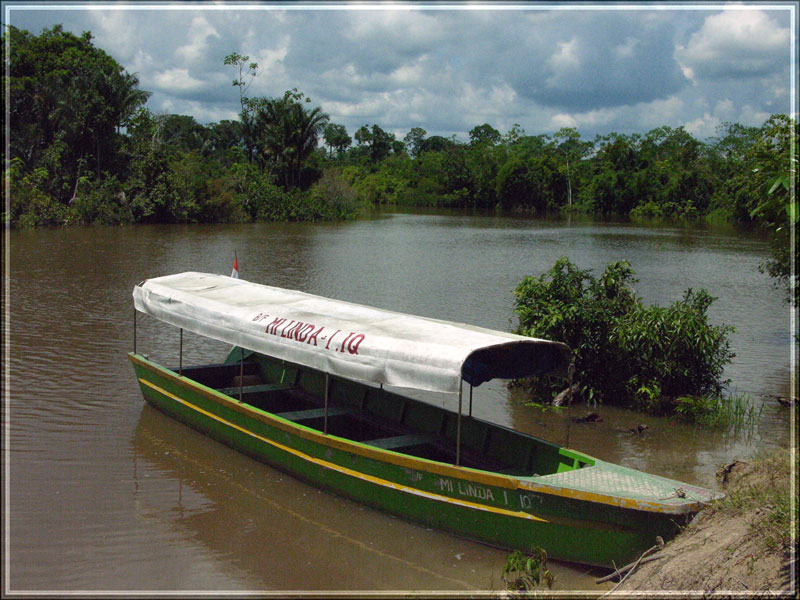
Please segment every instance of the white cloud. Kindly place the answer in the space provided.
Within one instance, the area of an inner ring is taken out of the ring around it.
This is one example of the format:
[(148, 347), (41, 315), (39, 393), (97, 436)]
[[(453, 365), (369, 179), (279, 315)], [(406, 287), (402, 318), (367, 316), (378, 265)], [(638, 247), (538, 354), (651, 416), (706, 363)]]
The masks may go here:
[(260, 65), (249, 96), (280, 96), (285, 89), (297, 88), (351, 133), (365, 123), (376, 123), (387, 131), (404, 132), (418, 125), (434, 135), (458, 134), (461, 140), (475, 126), (485, 122), (503, 132), (517, 122), (531, 135), (551, 133), (564, 126), (576, 126), (586, 140), (596, 134), (645, 132), (655, 127), (688, 125), (703, 132), (717, 120), (759, 124), (774, 112), (789, 112), (789, 12), (770, 8), (711, 11), (691, 10), (529, 10), (414, 10), (407, 8), (365, 11), (352, 4), (341, 10), (239, 10), (233, 3), (220, 11), (201, 4), (189, 10), (110, 10), (101, 8), (14, 12), (14, 24), (35, 33), (59, 23), (75, 34), (91, 29), (96, 43), (129, 71), (138, 73), (141, 87), (154, 93), (148, 105), (152, 110), (190, 114), (201, 122), (235, 117), (239, 109), (238, 91), (230, 85), (236, 74), (222, 59), (235, 51)]
[(687, 132), (698, 138), (706, 138), (713, 136), (721, 122), (717, 117), (712, 116), (708, 113), (704, 113), (704, 115), (684, 124), (683, 125)]
[(187, 36), (189, 43), (176, 49), (176, 55), (184, 60), (191, 62), (198, 60), (207, 53), (208, 43), (208, 38), (213, 37), (220, 38), (219, 34), (215, 28), (209, 23), (204, 15), (193, 17)]
[(561, 113), (553, 116), (551, 120), (553, 128), (557, 130), (562, 128), (569, 127), (578, 127), (578, 122), (573, 116)]
[(159, 88), (163, 91), (174, 91), (178, 92), (195, 91), (201, 90), (205, 84), (201, 81), (192, 77), (186, 68), (173, 68), (155, 74), (154, 81)]
[(695, 80), (699, 77), (712, 79), (716, 78), (745, 77), (766, 75), (786, 65), (789, 54), (789, 27), (780, 27), (765, 11), (737, 9), (735, 7), (705, 18), (702, 28), (693, 34), (686, 46), (677, 46), (676, 58), (680, 62), (685, 74)]

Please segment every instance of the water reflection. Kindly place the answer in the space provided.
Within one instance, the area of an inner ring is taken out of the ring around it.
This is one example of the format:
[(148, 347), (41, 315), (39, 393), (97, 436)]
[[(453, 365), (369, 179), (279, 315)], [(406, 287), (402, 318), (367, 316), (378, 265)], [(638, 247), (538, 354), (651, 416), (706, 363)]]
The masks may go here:
[[(140, 468), (155, 469), (175, 485), (155, 497), (160, 505), (152, 505), (154, 497), (138, 488), (138, 509), (144, 514), (159, 514), (169, 523), (251, 577), (255, 589), (358, 589), (365, 590), (417, 589), (488, 590), (504, 566), (505, 553), (399, 521), (319, 490), (218, 445), (189, 430), (177, 432), (175, 422), (145, 406), (135, 431), (132, 446)], [(136, 488), (149, 484), (135, 481)]]

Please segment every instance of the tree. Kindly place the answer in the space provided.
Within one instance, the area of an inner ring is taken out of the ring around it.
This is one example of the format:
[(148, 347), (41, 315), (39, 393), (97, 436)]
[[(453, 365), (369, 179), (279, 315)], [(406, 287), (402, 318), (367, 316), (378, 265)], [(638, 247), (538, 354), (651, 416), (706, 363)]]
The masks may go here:
[(422, 141), (418, 151), (419, 154), (426, 152), (439, 152), (451, 149), (455, 144), (453, 141), (442, 136), (434, 135)]
[(397, 140), (394, 135), (385, 131), (377, 124), (373, 124), (371, 129), (365, 124), (355, 132), (354, 136), (362, 152), (366, 153), (371, 163), (376, 163), (388, 157), (395, 148)]
[(554, 142), (559, 152), (565, 157), (567, 189), (567, 206), (573, 205), (572, 192), (572, 179), (571, 166), (582, 159), (591, 147), (591, 145), (581, 141), (580, 136), (576, 128), (561, 128), (554, 136)]
[(253, 161), (255, 157), (257, 138), (255, 119), (256, 104), (247, 97), (247, 92), (257, 74), (258, 64), (254, 62), (248, 64), (249, 56), (244, 56), (234, 52), (224, 57), (224, 64), (234, 67), (238, 72), (237, 78), (233, 80), (232, 86), (239, 88), (241, 110), (240, 115), (242, 127), (242, 135), (249, 162)]
[(311, 101), (295, 88), (286, 92), (282, 98), (260, 99), (256, 106), (256, 125), (258, 133), (259, 148), (266, 163), (270, 165), (285, 189), (301, 186), (311, 182), (301, 181), (301, 171), (306, 161), (316, 148), (329, 118), (319, 107), (308, 110), (303, 105)]
[(184, 115), (170, 114), (163, 117), (162, 131), (161, 135), (166, 145), (176, 151), (186, 151), (201, 150), (208, 134), (208, 130), (197, 122), (192, 116)]
[(500, 132), (485, 122), (484, 124), (475, 127), (469, 132), (470, 144), (477, 145), (487, 144), (492, 146), (500, 142), (501, 138)]
[(786, 286), (790, 301), (797, 305), (799, 288), (797, 276), (792, 277), (792, 263), (798, 264), (798, 243), (791, 247), (791, 231), (797, 227), (799, 215), (796, 193), (798, 138), (795, 121), (786, 115), (773, 115), (762, 127), (757, 141), (748, 154), (751, 171), (744, 187), (750, 198), (750, 216), (769, 230), (772, 256), (761, 268)]
[(115, 168), (123, 139), (119, 131), (128, 125), (136, 110), (145, 103), (150, 94), (139, 89), (137, 76), (128, 73), (105, 52), (93, 46), (91, 33), (85, 32), (79, 37), (65, 31), (58, 25), (38, 36), (12, 26), (8, 27), (2, 41), (10, 49), (4, 60), (8, 75), (9, 104), (8, 125), (12, 133), (10, 137), (9, 158), (20, 158), (25, 173), (43, 167), (48, 173), (45, 191), (64, 203), (70, 203), (75, 199), (80, 182), (87, 177), (100, 178), (105, 171)]
[(370, 158), (373, 163), (378, 162), (389, 156), (393, 148), (393, 144), (396, 140), (394, 135), (385, 131), (376, 124), (373, 124), (371, 134)]
[(416, 158), (419, 154), (427, 131), (420, 127), (413, 127), (404, 138), (405, 145), (409, 152), (410, 156)]
[(202, 149), (203, 156), (217, 160), (225, 166), (230, 166), (236, 162), (247, 159), (244, 144), (242, 123), (239, 121), (223, 120), (218, 123), (210, 123), (206, 128), (206, 134)]
[(231, 66), (238, 70), (238, 77), (232, 81), (232, 86), (239, 88), (241, 110), (245, 111), (247, 107), (247, 92), (257, 74), (258, 64), (254, 62), (248, 64), (249, 56), (243, 56), (235, 52), (228, 55), (224, 58), (224, 64)]
[(325, 127), (323, 135), (325, 143), (329, 147), (331, 156), (333, 156), (334, 149), (339, 155), (351, 145), (352, 139), (348, 134), (344, 125), (332, 123), (328, 123)]
[[(516, 288), (514, 312), (519, 316), (518, 334), (562, 341), (572, 348), (575, 368), (574, 380), (580, 387), (579, 393), (583, 398), (630, 406), (651, 412), (679, 412), (685, 396), (710, 395), (720, 395), (729, 381), (722, 379), (725, 367), (733, 358), (728, 337), (734, 328), (709, 324), (707, 311), (714, 300), (705, 290), (687, 290), (682, 299), (667, 307), (646, 306), (634, 291), (635, 273), (627, 261), (609, 263), (599, 278), (578, 267), (562, 256), (549, 271), (539, 277), (525, 277)], [(533, 384), (542, 391), (551, 384), (543, 379)]]

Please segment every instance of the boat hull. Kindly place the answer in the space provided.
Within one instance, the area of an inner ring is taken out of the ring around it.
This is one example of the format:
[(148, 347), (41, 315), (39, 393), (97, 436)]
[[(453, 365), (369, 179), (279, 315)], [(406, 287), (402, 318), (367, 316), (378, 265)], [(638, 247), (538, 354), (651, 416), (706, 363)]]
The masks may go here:
[(593, 501), (592, 494), (576, 494), (562, 488), (533, 485), (519, 478), (427, 460), (355, 442), (280, 418), (158, 365), (137, 354), (129, 354), (145, 400), (163, 412), (213, 438), (289, 474), (356, 501), (418, 523), (506, 549), (530, 550), (534, 545), (545, 549), (551, 558), (605, 567), (619, 566), (634, 560), (660, 536), (668, 540), (693, 511), (685, 510), (680, 514)]

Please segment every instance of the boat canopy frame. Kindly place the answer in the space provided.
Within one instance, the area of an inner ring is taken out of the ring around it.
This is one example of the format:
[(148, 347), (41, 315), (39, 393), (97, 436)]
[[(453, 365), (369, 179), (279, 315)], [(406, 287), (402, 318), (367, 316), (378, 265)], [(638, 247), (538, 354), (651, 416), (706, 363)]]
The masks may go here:
[[(244, 350), (250, 350), (323, 371), (326, 375), (324, 406), (326, 426), (329, 400), (330, 374), (375, 384), (459, 394), (456, 442), (456, 465), (460, 464), (460, 437), (463, 408), (463, 381), (469, 384), (469, 417), (472, 413), (472, 388), (493, 379), (515, 379), (545, 374), (565, 378), (571, 375), (571, 350), (563, 343), (527, 337), (465, 324), (414, 316), (264, 285), (222, 275), (188, 272), (141, 281), (134, 288), (134, 354), (136, 350), (136, 313), (141, 312), (180, 328), (179, 372), (182, 376), (183, 329), (242, 348), (240, 361), (243, 369)], [(243, 384), (240, 376), (239, 397), (241, 401)]]
[(515, 379), (545, 375), (567, 378), (572, 352), (566, 344), (464, 324), (410, 315), (250, 282), (222, 275), (188, 272), (145, 280), (134, 287), (133, 296), (136, 310), (183, 329), (240, 347), (347, 378), (378, 384), (436, 392), (457, 393), (462, 379), (474, 387), (495, 379)]

